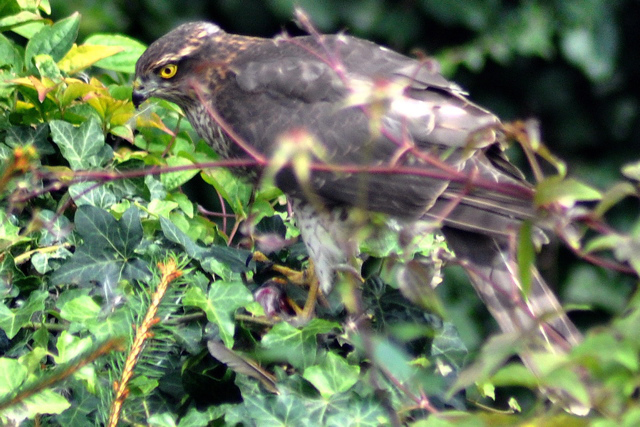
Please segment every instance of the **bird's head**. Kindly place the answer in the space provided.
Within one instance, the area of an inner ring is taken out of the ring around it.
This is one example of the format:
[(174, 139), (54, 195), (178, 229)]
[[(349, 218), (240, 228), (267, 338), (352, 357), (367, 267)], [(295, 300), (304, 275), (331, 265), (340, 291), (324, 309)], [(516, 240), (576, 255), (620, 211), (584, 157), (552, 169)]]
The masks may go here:
[(191, 91), (189, 87), (189, 80), (195, 76), (199, 66), (203, 61), (205, 47), (214, 43), (216, 37), (225, 34), (217, 25), (205, 22), (192, 22), (179, 26), (150, 45), (137, 62), (132, 99), (136, 108), (143, 102), (151, 97), (163, 98), (181, 105)]

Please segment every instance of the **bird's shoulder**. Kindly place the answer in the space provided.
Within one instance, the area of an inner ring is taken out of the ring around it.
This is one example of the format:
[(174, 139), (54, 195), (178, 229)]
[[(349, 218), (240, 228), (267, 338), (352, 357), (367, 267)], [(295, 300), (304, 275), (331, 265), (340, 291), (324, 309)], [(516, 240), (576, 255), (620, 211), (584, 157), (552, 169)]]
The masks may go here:
[(228, 63), (229, 77), (223, 84), (234, 84), (243, 92), (260, 93), (299, 99), (306, 102), (327, 101), (339, 101), (353, 89), (352, 82), (364, 82), (368, 84), (395, 81), (417, 90), (433, 89), (459, 96), (465, 94), (458, 86), (443, 77), (436, 62), (430, 59), (420, 60), (414, 59), (372, 42), (348, 35), (338, 34), (332, 35), (289, 37), (278, 37), (270, 39), (229, 35), (219, 41), (217, 49), (233, 52)]

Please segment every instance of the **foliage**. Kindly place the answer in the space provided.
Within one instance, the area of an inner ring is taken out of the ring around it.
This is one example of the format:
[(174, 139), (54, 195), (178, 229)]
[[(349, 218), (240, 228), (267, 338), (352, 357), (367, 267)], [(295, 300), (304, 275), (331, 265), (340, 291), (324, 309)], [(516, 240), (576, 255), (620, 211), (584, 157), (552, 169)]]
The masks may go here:
[[(512, 360), (519, 339), (504, 335), (485, 341), (477, 355), (469, 352), (465, 329), (473, 320), (466, 306), (438, 300), (432, 291), (409, 302), (402, 294), (411, 280), (430, 281), (434, 264), (423, 263), (440, 246), (437, 238), (423, 239), (409, 255), (418, 254), (417, 263), (388, 255), (401, 251), (396, 239), (378, 239), (362, 249), (370, 256), (362, 270), (368, 281), (361, 296), (348, 273), (317, 317), (304, 325), (264, 322), (264, 308), (253, 300), (251, 292), (261, 285), (278, 292), (269, 263), (251, 261), (252, 244), (269, 249), (274, 260), (291, 267), (304, 267), (305, 255), (299, 244), (287, 245), (298, 235), (279, 192), (267, 184), (256, 192), (223, 169), (215, 153), (198, 138), (176, 107), (159, 101), (136, 113), (130, 100), (133, 65), (145, 46), (121, 34), (93, 34), (76, 45), (81, 19), (77, 13), (54, 22), (42, 17), (51, 13), (48, 1), (5, 1), (0, 11), (1, 116), (0, 233), (0, 373), (0, 418), (3, 423), (69, 425), (105, 424), (119, 401), (121, 423), (161, 425), (383, 425), (398, 423), (417, 426), (530, 424), (635, 425), (638, 419), (637, 380), (640, 367), (640, 297), (629, 297), (616, 276), (616, 268), (636, 277), (640, 269), (639, 219), (625, 233), (608, 226), (606, 214), (637, 192), (637, 163), (626, 165), (622, 172), (631, 180), (618, 182), (601, 193), (565, 174), (566, 168), (529, 131), (523, 145), (552, 163), (558, 172), (540, 182), (537, 202), (544, 207), (571, 207), (585, 199), (594, 203), (569, 212), (589, 230), (585, 235), (559, 222), (559, 232), (576, 254), (605, 268), (599, 277), (586, 274), (573, 301), (614, 306), (620, 316), (589, 331), (585, 341), (567, 356), (536, 354), (545, 370), (538, 379)], [(598, 385), (597, 412), (587, 419), (547, 410), (537, 385), (563, 389), (584, 399), (587, 391), (575, 377), (575, 367), (582, 367)], [(547, 28), (544, 11), (516, 8), (505, 26), (516, 26), (520, 15), (541, 20), (536, 24), (547, 41), (560, 34), (573, 58), (589, 78), (600, 79), (611, 69), (586, 60), (575, 44), (586, 36)], [(206, 192), (220, 195), (216, 213), (199, 207), (183, 191), (194, 177), (201, 178)], [(493, 28), (468, 3), (455, 13), (440, 19), (456, 19), (482, 30)], [(509, 54), (547, 54), (522, 37), (503, 49)], [(497, 55), (474, 44), (443, 52), (446, 59), (451, 53)], [(445, 12), (433, 2), (422, 2), (434, 14)], [(587, 37), (599, 54), (601, 40)], [(590, 316), (593, 306), (582, 308)]]

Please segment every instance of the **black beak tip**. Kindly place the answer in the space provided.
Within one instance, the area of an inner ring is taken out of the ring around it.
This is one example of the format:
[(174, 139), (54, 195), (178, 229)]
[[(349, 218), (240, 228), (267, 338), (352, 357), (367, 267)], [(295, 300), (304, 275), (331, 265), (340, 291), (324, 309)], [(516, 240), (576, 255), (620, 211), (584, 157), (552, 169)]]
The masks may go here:
[(143, 103), (146, 99), (145, 95), (141, 93), (134, 90), (132, 94), (132, 101), (136, 109)]

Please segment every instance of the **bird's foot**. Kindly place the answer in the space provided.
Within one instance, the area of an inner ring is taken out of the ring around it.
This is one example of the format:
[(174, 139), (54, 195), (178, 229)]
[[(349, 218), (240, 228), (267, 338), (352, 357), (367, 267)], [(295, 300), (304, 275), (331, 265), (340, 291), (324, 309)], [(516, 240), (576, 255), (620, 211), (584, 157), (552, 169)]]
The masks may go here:
[[(283, 318), (297, 324), (302, 324), (306, 323), (314, 316), (316, 304), (318, 300), (324, 301), (324, 298), (320, 292), (319, 287), (319, 281), (316, 275), (313, 262), (309, 260), (309, 267), (303, 271), (299, 271), (282, 265), (274, 264), (270, 266), (271, 270), (283, 276), (288, 284), (305, 287), (309, 288), (308, 296), (303, 307), (301, 307), (294, 301), (285, 295), (282, 296), (286, 301), (286, 305), (294, 311), (295, 315), (292, 317), (287, 317), (286, 313), (279, 313), (278, 317)], [(252, 260), (262, 262), (273, 263), (267, 256), (260, 252), (254, 252)], [(265, 310), (268, 316), (275, 314)]]

